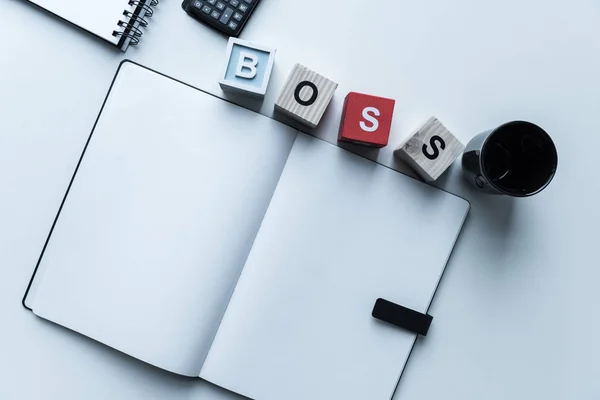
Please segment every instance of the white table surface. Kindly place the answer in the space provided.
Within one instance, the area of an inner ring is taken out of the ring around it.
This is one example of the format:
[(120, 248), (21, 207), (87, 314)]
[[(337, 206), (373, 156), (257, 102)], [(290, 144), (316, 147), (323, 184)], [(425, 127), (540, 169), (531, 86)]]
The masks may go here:
[[(534, 198), (516, 200), (477, 194), (462, 182), (458, 163), (436, 184), (471, 201), (472, 209), (431, 309), (434, 320), (430, 334), (416, 345), (394, 399), (600, 399), (600, 322), (598, 317), (600, 268), (598, 237), (600, 181), (595, 167), (600, 138), (600, 4), (595, 0), (506, 0), (498, 3), (469, 0), (378, 1), (264, 0), (242, 37), (278, 48), (274, 74), (261, 111), (271, 116), (274, 101), (294, 63), (301, 62), (341, 84), (327, 114), (316, 134), (335, 142), (344, 94), (351, 90), (395, 98), (397, 103), (390, 146), (380, 151), (367, 151), (366, 155), (406, 172), (405, 166), (393, 160), (392, 149), (432, 114), (437, 116), (465, 143), (477, 133), (514, 118), (540, 123), (553, 137), (559, 150), (559, 170), (550, 188)], [(182, 399), (233, 400), (239, 398), (203, 381), (172, 376), (35, 317), (19, 303), (69, 180), (119, 62), (126, 57), (201, 88), (220, 94), (217, 82), (224, 64), (226, 40), (187, 17), (176, 0), (162, 0), (140, 46), (122, 54), (100, 41), (17, 0), (0, 1), (0, 399)], [(151, 119), (153, 110), (139, 110)]]

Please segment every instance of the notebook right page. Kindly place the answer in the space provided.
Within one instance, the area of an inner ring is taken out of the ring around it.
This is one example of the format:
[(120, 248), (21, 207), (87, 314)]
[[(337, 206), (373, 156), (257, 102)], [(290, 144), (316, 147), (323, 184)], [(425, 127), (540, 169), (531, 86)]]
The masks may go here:
[(228, 389), (257, 400), (304, 400), (308, 399), (387, 400), (391, 398), (417, 335), (373, 319), (371, 314), (374, 303), (380, 297), (421, 312), (427, 311), (469, 208), (466, 201), (307, 135), (299, 135), (295, 143), (232, 298), (201, 373), (201, 377)]

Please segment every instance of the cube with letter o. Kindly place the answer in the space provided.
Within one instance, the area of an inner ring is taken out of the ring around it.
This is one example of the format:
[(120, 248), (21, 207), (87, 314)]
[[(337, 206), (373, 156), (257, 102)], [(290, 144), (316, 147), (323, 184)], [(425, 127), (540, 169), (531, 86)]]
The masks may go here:
[(248, 95), (262, 98), (266, 93), (274, 63), (276, 50), (271, 48), (235, 38), (230, 38), (227, 50), (227, 59), (224, 76), (219, 82), (222, 89), (225, 91)]
[(387, 145), (390, 133), (395, 104), (395, 100), (391, 99), (353, 92), (350, 92), (346, 98), (338, 138), (339, 141), (350, 142), (380, 148)]
[(331, 101), (338, 86), (335, 82), (300, 64), (296, 64), (291, 72), (279, 97), (275, 104), (275, 110), (287, 116), (300, 122), (311, 129), (316, 127), (320, 121)]

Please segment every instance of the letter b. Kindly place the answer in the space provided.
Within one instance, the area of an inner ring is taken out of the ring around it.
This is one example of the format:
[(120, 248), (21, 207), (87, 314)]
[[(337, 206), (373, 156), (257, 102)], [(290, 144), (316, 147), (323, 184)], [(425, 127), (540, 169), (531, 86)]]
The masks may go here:
[(237, 66), (236, 75), (238, 77), (246, 79), (253, 79), (257, 74), (257, 70), (258, 60), (257, 56), (251, 53), (241, 51)]

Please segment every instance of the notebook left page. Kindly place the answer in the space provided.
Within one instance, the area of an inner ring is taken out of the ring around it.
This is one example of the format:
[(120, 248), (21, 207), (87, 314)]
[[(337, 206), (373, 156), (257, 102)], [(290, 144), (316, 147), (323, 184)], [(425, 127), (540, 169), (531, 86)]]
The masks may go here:
[(26, 304), (39, 316), (69, 328), (158, 367), (181, 375), (198, 376), (203, 363), (274, 191), (296, 136), (296, 131), (264, 116), (241, 108), (127, 61), (121, 66), (93, 132), (39, 264)]
[(139, 3), (150, 3), (149, 0), (132, 2), (127, 0), (27, 0), (57, 16), (80, 27), (85, 30), (110, 42), (115, 45), (119, 44), (121, 40), (121, 36), (113, 36), (113, 32), (124, 30), (118, 26), (120, 20), (126, 23), (129, 23), (129, 18), (123, 14), (126, 11), (134, 13)]

